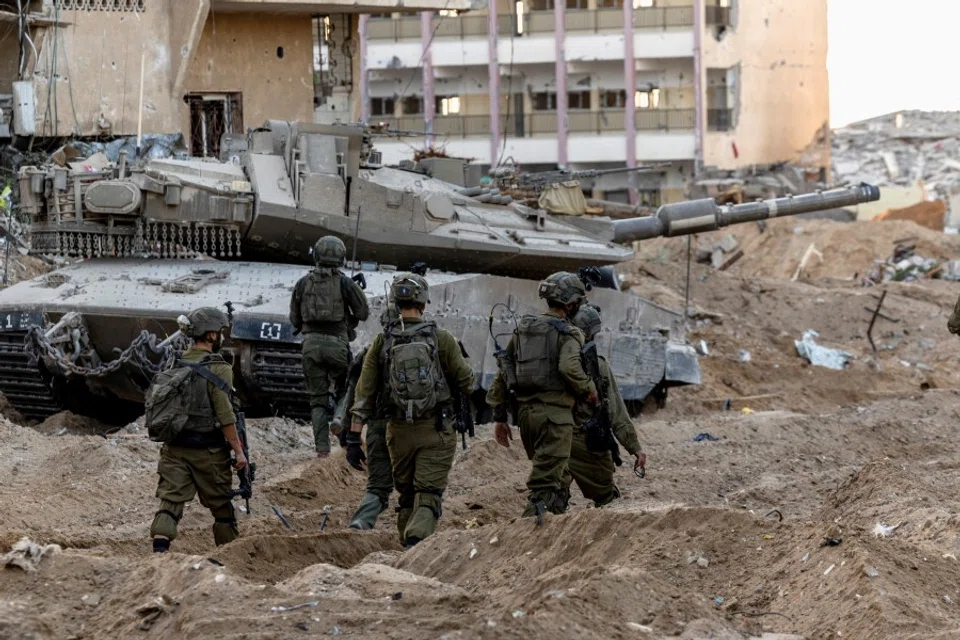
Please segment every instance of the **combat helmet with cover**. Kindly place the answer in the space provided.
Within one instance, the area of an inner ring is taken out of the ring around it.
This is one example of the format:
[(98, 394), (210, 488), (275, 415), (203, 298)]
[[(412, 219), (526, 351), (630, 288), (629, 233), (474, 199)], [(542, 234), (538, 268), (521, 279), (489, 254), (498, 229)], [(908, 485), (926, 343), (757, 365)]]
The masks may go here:
[(218, 332), (230, 326), (230, 321), (226, 313), (214, 307), (202, 307), (192, 311), (185, 317), (186, 321), (180, 329), (189, 337), (195, 339), (203, 338), (208, 332)]
[[(151, 440), (163, 443), (173, 442), (182, 432), (209, 433), (220, 429), (208, 393), (208, 381), (232, 394), (226, 382), (208, 370), (211, 364), (227, 363), (219, 353), (209, 353), (198, 363), (177, 360), (172, 366), (156, 375), (145, 395), (145, 425)], [(182, 330), (194, 339), (201, 338), (210, 332), (218, 332), (230, 326), (228, 315), (215, 308), (205, 307), (193, 311), (181, 319)]]
[(556, 272), (539, 283), (538, 296), (543, 299), (562, 305), (573, 305), (577, 307), (586, 301), (586, 287), (581, 279), (575, 274), (567, 272)]
[(317, 240), (311, 251), (314, 261), (317, 266), (340, 267), (344, 265), (346, 254), (346, 248), (342, 240), (334, 236), (324, 236)]
[[(386, 326), (383, 350), (386, 394), (392, 404), (408, 422), (431, 415), (437, 407), (450, 401), (451, 394), (440, 363), (436, 323), (422, 321), (407, 323), (401, 319)], [(402, 273), (394, 277), (391, 287), (391, 298), (399, 305), (405, 302), (426, 305), (429, 301), (427, 280), (418, 274)]]
[(602, 327), (602, 321), (599, 307), (591, 304), (584, 304), (573, 318), (573, 324), (582, 331), (586, 342), (591, 342)]

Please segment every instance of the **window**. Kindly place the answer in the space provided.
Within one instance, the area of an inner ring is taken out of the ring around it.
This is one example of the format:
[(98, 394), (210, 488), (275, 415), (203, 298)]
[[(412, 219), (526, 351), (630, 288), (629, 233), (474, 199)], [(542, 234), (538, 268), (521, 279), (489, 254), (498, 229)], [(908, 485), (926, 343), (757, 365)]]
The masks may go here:
[(650, 8), (655, 6), (655, 0), (633, 0), (633, 9), (646, 8)]
[(418, 115), (423, 114), (423, 98), (418, 96), (405, 97), (402, 104), (402, 113), (405, 115)]
[(554, 0), (531, 0), (529, 4), (531, 11), (552, 11), (554, 8)]
[(624, 89), (619, 91), (605, 91), (601, 96), (601, 103), (603, 108), (624, 108), (626, 104), (626, 93)]
[(566, 8), (574, 10), (585, 10), (589, 8), (587, 0), (566, 0)]
[(435, 100), (435, 111), (437, 114), (446, 116), (459, 114), (461, 109), (461, 102), (459, 96), (438, 96)]
[(581, 91), (579, 92), (568, 92), (568, 108), (572, 110), (587, 110), (591, 109), (591, 91)]
[(660, 89), (656, 88), (644, 91), (637, 91), (635, 94), (634, 107), (640, 109), (654, 109), (659, 108), (660, 102)]
[(597, 5), (597, 9), (623, 9), (623, 0), (598, 0)]
[(395, 112), (395, 100), (392, 98), (371, 98), (370, 112), (372, 116), (394, 116)]
[(145, 4), (146, 0), (60, 0), (60, 10), (65, 11), (104, 11), (127, 12), (143, 12), (145, 9)]
[(243, 134), (244, 130), (242, 119), (241, 93), (231, 93), (229, 94), (187, 94), (183, 100), (189, 105), (190, 115), (190, 143), (191, 155), (197, 157), (218, 157), (220, 152), (220, 144), (222, 136), (229, 133)]
[(533, 94), (532, 98), (533, 108), (534, 111), (552, 111), (556, 110), (556, 94), (552, 92), (542, 92)]

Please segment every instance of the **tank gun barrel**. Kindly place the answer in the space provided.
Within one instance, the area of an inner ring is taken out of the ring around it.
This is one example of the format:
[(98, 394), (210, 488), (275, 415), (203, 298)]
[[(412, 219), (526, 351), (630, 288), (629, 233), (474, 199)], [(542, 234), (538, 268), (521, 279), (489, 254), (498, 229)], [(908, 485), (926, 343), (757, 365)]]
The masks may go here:
[(713, 199), (703, 199), (664, 205), (659, 208), (655, 215), (621, 220), (614, 222), (614, 242), (625, 243), (662, 236), (671, 237), (713, 231), (730, 225), (844, 207), (879, 200), (881, 192), (877, 186), (865, 184), (819, 192), (724, 206), (717, 205)]
[(670, 163), (655, 163), (657, 164), (641, 165), (634, 167), (625, 167), (606, 169), (599, 169), (572, 171), (566, 172), (571, 179), (592, 178), (599, 176), (623, 173), (636, 173), (656, 170), (670, 166)]

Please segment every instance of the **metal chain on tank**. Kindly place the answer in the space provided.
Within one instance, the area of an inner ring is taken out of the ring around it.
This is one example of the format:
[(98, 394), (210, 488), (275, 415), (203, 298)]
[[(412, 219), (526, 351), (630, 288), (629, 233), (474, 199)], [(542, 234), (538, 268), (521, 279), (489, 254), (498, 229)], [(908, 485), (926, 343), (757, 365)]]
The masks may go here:
[[(72, 375), (88, 378), (103, 377), (119, 370), (123, 365), (131, 363), (152, 376), (169, 367), (172, 362), (182, 354), (186, 347), (186, 339), (182, 337), (165, 345), (155, 335), (143, 330), (126, 349), (122, 350), (116, 359), (96, 367), (83, 367), (72, 361), (69, 355), (56, 348), (47, 338), (42, 327), (36, 325), (29, 328), (25, 340), (25, 350), (37, 360), (44, 358), (53, 363), (64, 377)], [(151, 360), (149, 355), (160, 355), (159, 363)]]

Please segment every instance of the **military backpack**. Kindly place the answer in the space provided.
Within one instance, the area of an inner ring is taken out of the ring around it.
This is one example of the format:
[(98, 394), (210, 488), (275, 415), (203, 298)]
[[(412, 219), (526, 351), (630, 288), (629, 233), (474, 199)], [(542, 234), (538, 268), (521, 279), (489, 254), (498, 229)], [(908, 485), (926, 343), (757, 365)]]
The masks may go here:
[(174, 366), (156, 375), (145, 395), (145, 423), (150, 439), (156, 442), (168, 443), (173, 441), (183, 432), (209, 433), (219, 428), (209, 397), (207, 383), (212, 382), (223, 389), (228, 385), (208, 369), (210, 364), (226, 362), (220, 355), (211, 355), (203, 358), (200, 363), (177, 361)]
[(386, 332), (383, 352), (386, 360), (385, 373), (387, 390), (390, 400), (401, 412), (408, 422), (431, 415), (437, 406), (450, 401), (450, 390), (440, 365), (436, 324), (429, 322), (406, 327), (399, 323), (394, 325)]
[(301, 313), (303, 321), (307, 323), (332, 322), (340, 322), (346, 318), (346, 311), (343, 292), (343, 281), (345, 277), (338, 269), (319, 267), (312, 270), (307, 276), (301, 300)]
[(556, 317), (547, 315), (525, 315), (520, 319), (516, 333), (515, 365), (517, 387), (521, 389), (540, 391), (564, 391), (566, 387), (559, 371), (559, 342), (561, 334), (573, 334), (573, 327), (566, 321)]

